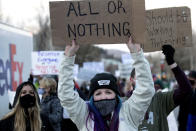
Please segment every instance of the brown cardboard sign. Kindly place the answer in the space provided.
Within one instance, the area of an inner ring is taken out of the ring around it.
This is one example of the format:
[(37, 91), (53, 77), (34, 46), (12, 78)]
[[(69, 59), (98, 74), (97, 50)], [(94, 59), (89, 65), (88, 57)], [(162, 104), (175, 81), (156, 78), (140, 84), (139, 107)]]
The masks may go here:
[(53, 44), (59, 46), (65, 46), (65, 44), (70, 44), (71, 40), (75, 39), (80, 44), (105, 44), (126, 43), (131, 33), (134, 38), (135, 42), (140, 43), (144, 43), (145, 35), (145, 4), (144, 0), (86, 0), (84, 1), (62, 1), (50, 2), (50, 14), (52, 34)]
[(192, 37), (191, 18), (190, 9), (187, 7), (174, 7), (172, 8), (167, 8), (159, 9), (147, 10), (146, 13), (146, 38), (147, 42), (144, 45), (144, 51), (156, 51), (161, 50), (162, 45), (167, 44), (171, 44), (174, 48), (188, 47), (192, 46)]

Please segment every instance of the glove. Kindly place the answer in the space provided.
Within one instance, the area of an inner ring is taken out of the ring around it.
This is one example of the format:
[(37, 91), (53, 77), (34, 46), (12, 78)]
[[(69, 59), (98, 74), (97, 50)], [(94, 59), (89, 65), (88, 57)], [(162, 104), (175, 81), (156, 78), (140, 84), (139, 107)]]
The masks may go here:
[(163, 45), (162, 48), (162, 53), (165, 55), (166, 61), (168, 64), (168, 65), (172, 65), (175, 61), (174, 62), (174, 57), (175, 49), (170, 45)]

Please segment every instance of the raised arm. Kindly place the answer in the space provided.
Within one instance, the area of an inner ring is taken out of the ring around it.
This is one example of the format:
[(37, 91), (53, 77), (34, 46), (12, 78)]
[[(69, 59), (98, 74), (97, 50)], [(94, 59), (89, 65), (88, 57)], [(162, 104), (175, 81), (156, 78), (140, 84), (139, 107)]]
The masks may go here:
[(166, 61), (170, 67), (176, 79), (179, 86), (178, 87), (174, 92), (173, 97), (174, 102), (176, 106), (182, 103), (185, 98), (190, 95), (191, 95), (192, 90), (191, 89), (191, 85), (187, 78), (185, 74), (181, 69), (176, 63), (174, 60), (174, 56), (175, 50), (171, 45), (163, 45), (162, 49), (164, 56), (165, 54)]
[(75, 54), (78, 50), (79, 49), (79, 45), (76, 44), (74, 40), (73, 40), (71, 45), (67, 45), (65, 49), (65, 55), (61, 64), (60, 69), (59, 75), (58, 92), (58, 96), (60, 100), (62, 106), (68, 111), (69, 115), (72, 120), (77, 126), (79, 129), (83, 127), (81, 126), (86, 126), (83, 124), (85, 120), (85, 116), (87, 116), (87, 106), (85, 102), (81, 99), (76, 91), (74, 91), (73, 74), (73, 70), (75, 58)]
[(148, 107), (149, 107), (151, 100), (155, 92), (153, 83), (152, 76), (149, 63), (148, 62), (145, 58), (139, 44), (136, 44), (132, 43), (132, 39), (130, 38), (128, 43), (127, 44), (131, 54), (134, 61), (133, 66), (135, 68), (136, 74), (136, 87), (131, 97), (125, 102), (124, 103), (122, 108), (126, 113), (124, 116), (125, 118), (135, 125), (135, 128), (137, 128), (142, 120)]

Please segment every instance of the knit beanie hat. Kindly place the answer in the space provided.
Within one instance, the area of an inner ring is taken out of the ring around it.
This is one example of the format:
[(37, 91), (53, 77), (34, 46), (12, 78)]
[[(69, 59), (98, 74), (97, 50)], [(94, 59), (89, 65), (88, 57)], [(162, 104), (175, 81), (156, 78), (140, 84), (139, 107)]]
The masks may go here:
[(89, 98), (92, 96), (95, 91), (95, 90), (100, 89), (109, 89), (113, 90), (116, 94), (120, 95), (118, 88), (117, 81), (116, 77), (109, 73), (98, 73), (100, 74), (96, 74), (91, 80), (90, 83)]

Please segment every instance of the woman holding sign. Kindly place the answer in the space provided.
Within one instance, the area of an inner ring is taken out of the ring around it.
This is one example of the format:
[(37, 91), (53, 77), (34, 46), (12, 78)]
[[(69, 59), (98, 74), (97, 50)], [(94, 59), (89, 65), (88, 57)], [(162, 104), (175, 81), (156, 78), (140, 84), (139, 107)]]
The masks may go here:
[(74, 65), (75, 55), (79, 48), (79, 46), (73, 40), (71, 45), (67, 45), (65, 51), (65, 55), (61, 65), (59, 77), (58, 95), (60, 99), (62, 106), (66, 108), (69, 113), (71, 119), (77, 126), (79, 130), (84, 131), (137, 131), (139, 124), (142, 120), (147, 109), (154, 94), (154, 87), (151, 73), (149, 64), (145, 58), (139, 44), (132, 43), (132, 39), (130, 38), (127, 44), (128, 47), (134, 60), (133, 66), (136, 69), (137, 87), (133, 93), (132, 97), (129, 98), (126, 102), (122, 103), (121, 99), (119, 96), (119, 92), (116, 79), (112, 74), (108, 73), (103, 73), (97, 74), (91, 79), (90, 90), (90, 94), (89, 92), (90, 99), (89, 103), (87, 103), (79, 97), (79, 95), (74, 91), (73, 74), (73, 69)]

